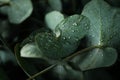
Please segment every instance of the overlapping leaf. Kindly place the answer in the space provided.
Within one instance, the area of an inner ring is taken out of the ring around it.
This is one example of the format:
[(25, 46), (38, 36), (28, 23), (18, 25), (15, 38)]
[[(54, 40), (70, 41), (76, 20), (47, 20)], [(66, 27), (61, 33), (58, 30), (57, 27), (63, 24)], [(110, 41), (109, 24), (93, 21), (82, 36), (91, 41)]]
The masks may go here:
[(85, 16), (89, 18), (91, 22), (91, 26), (88, 34), (87, 37), (88, 43), (87, 41), (88, 46), (100, 45), (107, 46), (106, 48), (100, 49), (96, 49), (92, 50), (89, 52), (88, 53), (84, 59), (79, 61), (80, 62), (80, 66), (82, 70), (87, 70), (89, 69), (101, 67), (113, 65), (112, 64), (116, 61), (117, 57), (117, 53), (115, 49), (115, 48), (118, 49), (120, 41), (120, 37), (119, 33), (120, 29), (118, 28), (120, 28), (119, 24), (120, 18), (120, 10), (117, 9), (112, 7), (102, 0), (92, 0), (91, 2), (86, 5), (82, 13)]
[[(34, 64), (33, 66), (33, 63), (28, 61), (20, 56), (20, 51), (19, 53), (20, 49), (19, 51), (20, 48), (19, 45), (16, 45), (15, 50), (15, 55), (18, 63), (25, 73), (30, 77), (34, 74), (38, 72), (37, 68), (36, 68)], [(41, 80), (41, 77), (39, 77), (35, 80)]]
[[(35, 42), (41, 52), (38, 54), (40, 54), (47, 57), (51, 59), (60, 59), (69, 55), (75, 51), (79, 45), (80, 40), (86, 35), (89, 27), (89, 21), (86, 17), (77, 15), (72, 15), (74, 16), (71, 16), (61, 22), (56, 29), (57, 32), (55, 33), (59, 32), (60, 32), (60, 33), (59, 37), (56, 37), (56, 35), (52, 33), (45, 32), (36, 34), (35, 37)], [(37, 53), (36, 53), (36, 57), (38, 57)], [(26, 53), (21, 53), (24, 54), (28, 54)], [(35, 50), (32, 50), (32, 47), (31, 50), (33, 51)], [(34, 54), (35, 56), (35, 53), (33, 53)], [(25, 57), (24, 55), (23, 57)], [(75, 31), (72, 31), (73, 30)], [(34, 40), (34, 37), (33, 38)]]
[[(113, 64), (116, 60), (117, 56), (117, 51), (115, 50), (118, 50), (120, 46), (119, 45), (120, 41), (119, 39), (120, 37), (119, 32), (120, 10), (112, 7), (102, 0), (92, 0), (91, 2), (86, 5), (82, 13), (84, 16), (74, 15), (69, 17), (65, 19), (60, 23), (57, 26), (55, 30), (55, 34), (48, 32), (44, 32), (35, 34), (32, 40), (37, 46), (36, 48), (40, 50), (42, 52), (34, 54), (35, 51), (36, 49), (30, 54), (27, 56), (31, 57), (33, 56), (28, 56), (30, 55), (33, 53), (34, 55), (33, 58), (38, 57), (38, 54), (46, 57), (52, 59), (60, 59), (69, 55), (75, 51), (79, 45), (81, 39), (86, 35), (87, 45), (88, 46), (93, 46), (100, 45), (105, 47), (97, 48), (96, 48), (78, 56), (77, 56), (72, 60), (75, 65), (76, 66), (80, 68), (82, 71), (96, 68), (109, 66)], [(52, 70), (56, 69), (55, 70), (57, 74), (58, 73), (60, 77), (63, 76), (63, 77), (68, 73), (66, 73), (64, 65), (59, 65)], [(59, 72), (59, 68), (58, 70), (57, 67), (61, 67), (63, 71), (64, 72)], [(72, 72), (74, 71), (68, 70), (68, 72)], [(88, 33), (86, 32), (89, 31)]]
[(28, 17), (29, 17), (32, 12), (33, 8), (32, 5), (31, 0), (9, 0), (11, 1), (7, 2), (8, 3), (4, 6), (0, 8), (0, 12), (7, 14), (10, 21), (11, 22), (17, 24), (22, 22)]
[[(63, 20), (64, 20), (64, 15), (58, 11), (54, 11), (47, 13), (45, 17), (45, 21), (47, 25), (47, 27), (53, 31), (53, 33), (55, 29), (58, 24)], [(56, 0), (54, 0), (54, 1), (55, 1)]]

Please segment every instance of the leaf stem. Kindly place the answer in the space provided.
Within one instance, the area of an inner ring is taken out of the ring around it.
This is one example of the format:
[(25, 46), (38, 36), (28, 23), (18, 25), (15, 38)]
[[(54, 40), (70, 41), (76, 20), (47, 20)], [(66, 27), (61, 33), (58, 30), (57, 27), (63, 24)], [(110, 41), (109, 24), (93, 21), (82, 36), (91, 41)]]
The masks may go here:
[(2, 36), (0, 33), (0, 40), (8, 51), (11, 53), (14, 53), (10, 50), (9, 46), (6, 41)]
[(58, 64), (54, 64), (50, 66), (39, 72), (35, 74), (26, 80), (31, 80), (40, 75), (48, 71), (56, 66)]
[[(67, 61), (73, 58), (81, 53), (91, 50), (95, 48), (99, 48), (104, 47), (102, 45), (98, 45), (96, 46), (92, 46), (79, 51), (63, 59), (62, 61)], [(42, 74), (55, 67), (58, 63), (56, 63), (52, 65), (39, 72), (35, 74), (26, 80), (31, 80), (38, 76)]]
[(96, 46), (92, 46), (79, 51), (63, 59), (63, 61), (67, 61), (73, 58), (81, 53), (91, 50), (95, 48), (99, 48), (104, 47), (102, 45), (98, 45)]

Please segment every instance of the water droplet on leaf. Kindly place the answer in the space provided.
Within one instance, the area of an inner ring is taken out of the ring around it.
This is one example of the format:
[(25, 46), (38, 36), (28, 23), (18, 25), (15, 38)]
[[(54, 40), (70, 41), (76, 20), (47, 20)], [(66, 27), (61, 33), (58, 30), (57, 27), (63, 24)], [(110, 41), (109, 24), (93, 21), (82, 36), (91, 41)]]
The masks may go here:
[(69, 35), (68, 39), (72, 38), (70, 37)]
[(73, 26), (77, 26), (77, 25), (76, 21), (74, 24), (73, 22)]
[(61, 33), (60, 32), (58, 29), (55, 33), (57, 38), (59, 37)]

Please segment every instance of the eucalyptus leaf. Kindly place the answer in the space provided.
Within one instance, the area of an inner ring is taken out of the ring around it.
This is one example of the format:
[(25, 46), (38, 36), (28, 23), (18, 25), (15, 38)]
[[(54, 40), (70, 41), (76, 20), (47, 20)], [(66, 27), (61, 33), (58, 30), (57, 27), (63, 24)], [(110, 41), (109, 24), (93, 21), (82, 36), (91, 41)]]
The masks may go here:
[(88, 18), (84, 16), (80, 15), (73, 15), (69, 17), (64, 20), (59, 24), (58, 25), (56, 28), (55, 33), (61, 32), (60, 33), (60, 35), (56, 37), (60, 37), (59, 36), (63, 39), (67, 41), (70, 41), (68, 42), (75, 44), (73, 43), (77, 42), (86, 35), (90, 27), (90, 22)]
[(43, 55), (44, 55), (52, 59), (60, 59), (60, 58), (65, 56), (69, 54), (68, 52), (68, 54), (63, 52), (64, 51), (64, 47), (63, 49), (61, 42), (60, 43), (59, 39), (56, 38), (53, 34), (47, 33), (41, 33), (37, 34), (35, 39), (36, 41), (35, 40), (37, 47), (38, 45), (38, 48), (42, 51)]
[(35, 41), (35, 36), (39, 33), (46, 32), (50, 32), (50, 30), (46, 28), (40, 28), (40, 29), (33, 31), (28, 37), (24, 39), (20, 45), (20, 47), (22, 47), (26, 45), (28, 43), (34, 43)]
[(60, 63), (62, 64), (59, 64), (54, 68), (52, 70), (54, 76), (59, 80), (83, 80), (83, 75), (82, 71), (75, 70), (70, 66), (64, 63)]
[(56, 28), (55, 33), (60, 32), (60, 36), (58, 37), (57, 35), (57, 38), (54, 34), (50, 33), (41, 33), (36, 36), (36, 45), (38, 45), (38, 48), (44, 53), (42, 54), (50, 58), (55, 59), (60, 59), (69, 55), (75, 51), (79, 45), (80, 40), (86, 35), (88, 30), (89, 30), (89, 22), (88, 18), (87, 18), (84, 16), (76, 15), (72, 15), (74, 16), (71, 16), (66, 19), (64, 19), (61, 23), (60, 22)]
[[(32, 58), (24, 58), (20, 56), (20, 46), (18, 43), (15, 47), (15, 56), (19, 65), (28, 76), (29, 77), (30, 77), (35, 74), (39, 72), (40, 71), (42, 70), (40, 69), (45, 69), (43, 68), (49, 65), (46, 61), (47, 60), (40, 59), (36, 58), (38, 59)], [(43, 76), (39, 76), (34, 79), (32, 80), (45, 80), (41, 77)]]
[(110, 66), (114, 63), (115, 63), (117, 56), (117, 51), (113, 48), (108, 47), (104, 49), (101, 49), (97, 48), (83, 54), (74, 58), (72, 61), (76, 63), (77, 65), (78, 63), (79, 68), (83, 71), (96, 68), (102, 67), (106, 67)]
[(92, 0), (91, 2), (86, 5), (82, 13), (82, 14), (90, 19), (91, 23), (91, 27), (88, 34), (88, 45), (101, 45), (110, 46), (116, 48), (118, 48), (120, 45), (118, 44), (120, 41), (119, 29), (120, 27), (119, 28), (120, 14), (120, 9), (119, 9), (112, 7), (108, 4), (102, 0)]
[(29, 62), (23, 58), (21, 57), (20, 56), (20, 50), (18, 49), (20, 49), (19, 45), (16, 45), (15, 50), (15, 55), (18, 63), (23, 70), (29, 77), (34, 74), (37, 73), (37, 70), (34, 65), (33, 65)]
[(53, 33), (55, 29), (58, 24), (64, 19), (64, 15), (58, 11), (53, 11), (48, 13), (47, 13), (45, 17), (45, 21), (47, 25), (47, 27), (53, 31)]
[(10, 5), (2, 6), (4, 7), (0, 8), (0, 12), (1, 12), (8, 15), (8, 17), (11, 23), (13, 23), (18, 24), (22, 22), (27, 18), (29, 17), (32, 12), (33, 9), (32, 5), (31, 0), (10, 0), (8, 4)]
[(22, 48), (20, 52), (21, 53), (21, 57), (28, 57), (31, 58), (29, 57), (35, 58), (33, 57), (38, 58), (42, 58), (42, 55), (40, 50), (36, 47), (35, 43), (29, 43), (24, 46)]
[(83, 11), (82, 14), (83, 15), (89, 18), (91, 22), (91, 26), (89, 31), (87, 35), (87, 46), (102, 45), (107, 47), (104, 47), (100, 49), (98, 48), (93, 50), (86, 53), (84, 54), (88, 54), (81, 60), (79, 59), (80, 57), (80, 55), (78, 59), (81, 61), (77, 64), (79, 64), (81, 69), (84, 70), (86, 70), (96, 68), (109, 66), (115, 63), (115, 62), (117, 58), (117, 53), (116, 49), (118, 49), (120, 45), (117, 43), (120, 43), (120, 37), (119, 32), (120, 28), (119, 24), (120, 18), (120, 10), (112, 7), (108, 4), (102, 0), (93, 0), (90, 2), (85, 6)]

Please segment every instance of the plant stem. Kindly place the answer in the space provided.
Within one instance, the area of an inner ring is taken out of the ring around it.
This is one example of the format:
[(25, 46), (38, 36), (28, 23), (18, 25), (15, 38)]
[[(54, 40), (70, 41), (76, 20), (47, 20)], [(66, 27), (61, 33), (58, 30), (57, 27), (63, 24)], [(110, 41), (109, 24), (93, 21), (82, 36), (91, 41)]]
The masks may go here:
[[(81, 53), (91, 50), (95, 48), (102, 48), (104, 46), (100, 45), (96, 45), (98, 46), (92, 46), (79, 51), (63, 59), (62, 61), (67, 61), (73, 58)], [(39, 72), (35, 74), (26, 80), (31, 80), (38, 76), (42, 74), (55, 67), (58, 63), (56, 63), (52, 65)]]
[(92, 46), (79, 51), (63, 59), (63, 61), (67, 61), (82, 53), (93, 49), (95, 48), (99, 48), (104, 47), (102, 45), (98, 45), (96, 46)]
[(0, 39), (3, 44), (7, 50), (11, 53), (13, 53), (10, 49), (6, 41), (2, 36), (0, 33)]
[(39, 72), (35, 74), (26, 80), (31, 80), (40, 75), (48, 71), (56, 66), (58, 64), (54, 64), (50, 66)]

